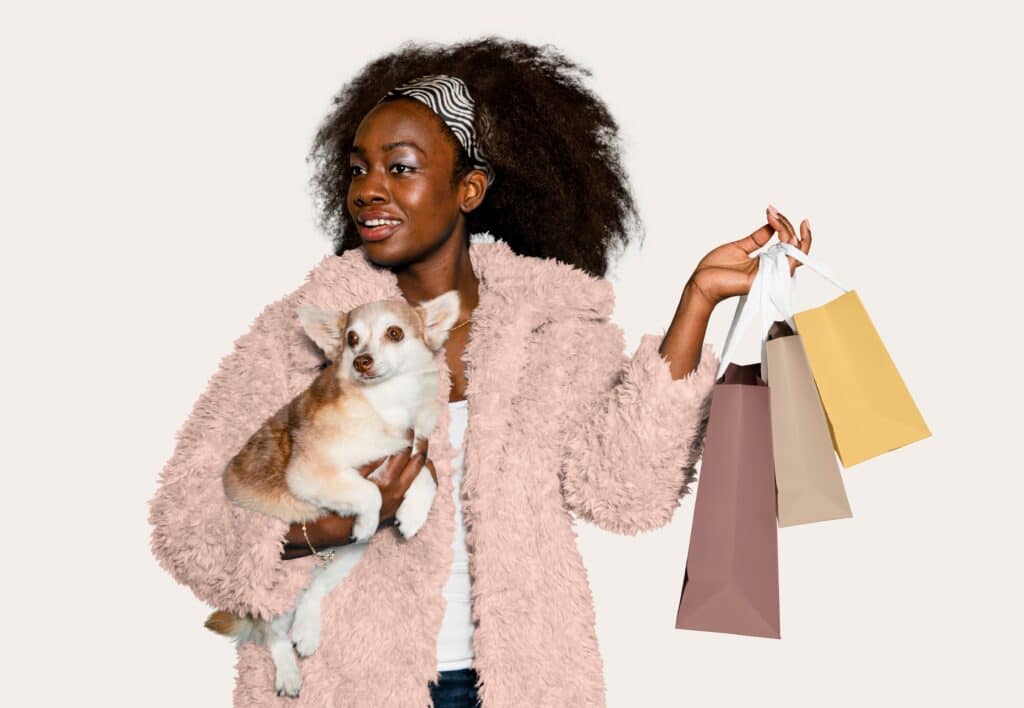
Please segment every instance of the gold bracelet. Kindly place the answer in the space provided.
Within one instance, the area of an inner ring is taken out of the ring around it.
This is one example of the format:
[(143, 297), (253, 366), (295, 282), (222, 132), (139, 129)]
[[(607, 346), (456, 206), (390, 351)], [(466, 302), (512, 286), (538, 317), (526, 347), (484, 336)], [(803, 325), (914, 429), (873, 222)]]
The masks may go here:
[(313, 547), (308, 536), (305, 521), (302, 521), (302, 531), (308, 546), (313, 554), (322, 561), (326, 562), (334, 559), (334, 553), (333, 549), (329, 549), (319, 552)]

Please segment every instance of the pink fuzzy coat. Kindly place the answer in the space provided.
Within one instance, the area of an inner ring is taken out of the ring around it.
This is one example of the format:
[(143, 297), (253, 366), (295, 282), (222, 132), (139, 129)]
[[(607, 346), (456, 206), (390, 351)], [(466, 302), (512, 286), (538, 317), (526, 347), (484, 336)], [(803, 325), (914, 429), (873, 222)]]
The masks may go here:
[[(480, 283), (479, 302), (464, 357), (469, 411), (462, 495), (471, 578), (475, 663), (484, 708), (605, 706), (605, 688), (591, 593), (572, 525), (572, 513), (610, 531), (630, 535), (667, 524), (696, 474), (718, 358), (706, 343), (698, 369), (683, 379), (672, 380), (667, 361), (657, 354), (662, 335), (644, 335), (634, 355), (626, 357), (623, 330), (612, 322), (613, 285), (560, 261), (516, 255), (505, 242), (480, 233), (471, 239), (470, 258)], [(180, 431), (150, 507), (153, 552), (163, 568), (212, 607), (267, 617), (288, 609), (307, 582), (314, 558), (280, 561), (287, 523), (234, 506), (224, 498), (221, 470), (260, 424), (313, 380), (324, 357), (302, 331), (295, 311), (303, 303), (344, 310), (384, 297), (401, 296), (393, 273), (370, 264), (360, 248), (324, 257), (298, 289), (267, 307), (224, 359)], [(404, 542), (392, 527), (376, 534), (351, 574), (322, 602), (322, 646), (301, 664), (304, 682), (298, 700), (275, 695), (273, 664), (266, 648), (249, 643), (239, 647), (234, 706), (405, 708), (432, 706), (427, 682), (437, 679), (436, 642), (445, 609), (444, 587), (453, 558), (454, 510), (447, 405), (428, 443), (440, 487), (427, 521), (416, 537)], [(442, 402), (448, 401), (451, 377), (443, 352), (438, 352)], [(206, 641), (201, 618), (196, 616), (196, 641)]]

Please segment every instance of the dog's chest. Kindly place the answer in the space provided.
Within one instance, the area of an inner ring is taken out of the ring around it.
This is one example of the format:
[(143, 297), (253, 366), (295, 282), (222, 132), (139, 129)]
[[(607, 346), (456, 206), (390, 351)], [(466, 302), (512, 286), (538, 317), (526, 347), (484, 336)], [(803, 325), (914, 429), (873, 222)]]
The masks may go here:
[(344, 467), (359, 466), (377, 458), (394, 453), (406, 446), (405, 433), (408, 428), (407, 414), (403, 417), (400, 411), (380, 411), (360, 396), (351, 396), (319, 411), (313, 424), (309, 427), (302, 446), (307, 456), (321, 462)]

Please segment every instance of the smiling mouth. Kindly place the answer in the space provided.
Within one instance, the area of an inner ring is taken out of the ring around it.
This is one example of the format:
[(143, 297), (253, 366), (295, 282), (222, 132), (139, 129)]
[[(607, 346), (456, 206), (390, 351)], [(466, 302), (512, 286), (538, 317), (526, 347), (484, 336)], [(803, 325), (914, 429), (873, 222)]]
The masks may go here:
[(361, 237), (367, 241), (377, 241), (388, 237), (393, 234), (396, 230), (402, 226), (403, 222), (395, 220), (377, 220), (371, 219), (368, 224), (357, 220), (357, 227)]

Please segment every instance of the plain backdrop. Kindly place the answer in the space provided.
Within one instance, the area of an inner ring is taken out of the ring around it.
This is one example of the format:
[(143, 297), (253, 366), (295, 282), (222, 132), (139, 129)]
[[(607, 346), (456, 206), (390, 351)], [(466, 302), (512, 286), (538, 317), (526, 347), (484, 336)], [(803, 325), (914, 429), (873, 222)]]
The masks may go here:
[[(647, 232), (643, 248), (632, 248), (614, 272), (617, 312), (632, 352), (642, 333), (666, 329), (686, 279), (703, 253), (760, 227), (771, 202), (795, 223), (810, 217), (816, 254), (857, 291), (932, 431), (930, 438), (843, 471), (853, 519), (779, 529), (782, 640), (674, 629), (695, 497), (686, 498), (670, 526), (638, 537), (617, 536), (578, 521), (579, 541), (593, 589), (610, 706), (1019, 705), (1021, 432), (1019, 261), (1022, 142), (1020, 18), (1013, 3), (817, 2), (733, 3), (404, 3), (100, 2), (5, 6), (0, 18), (3, 100), (0, 165), (4, 343), (5, 535), (12, 560), (4, 585), (8, 705), (230, 705), (235, 650), (201, 626), (209, 609), (162, 571), (149, 553), (148, 503), (179, 428), (223, 355), (265, 305), (297, 287), (330, 245), (315, 226), (305, 154), (334, 93), (366, 63), (409, 39), (455, 41), (492, 33), (556, 46), (594, 72), (590, 82), (620, 122), (625, 159)], [(798, 309), (821, 305), (840, 292), (802, 267), (795, 276)], [(716, 309), (707, 336), (720, 351), (737, 300)], [(753, 362), (758, 342), (748, 337), (738, 359)]]

